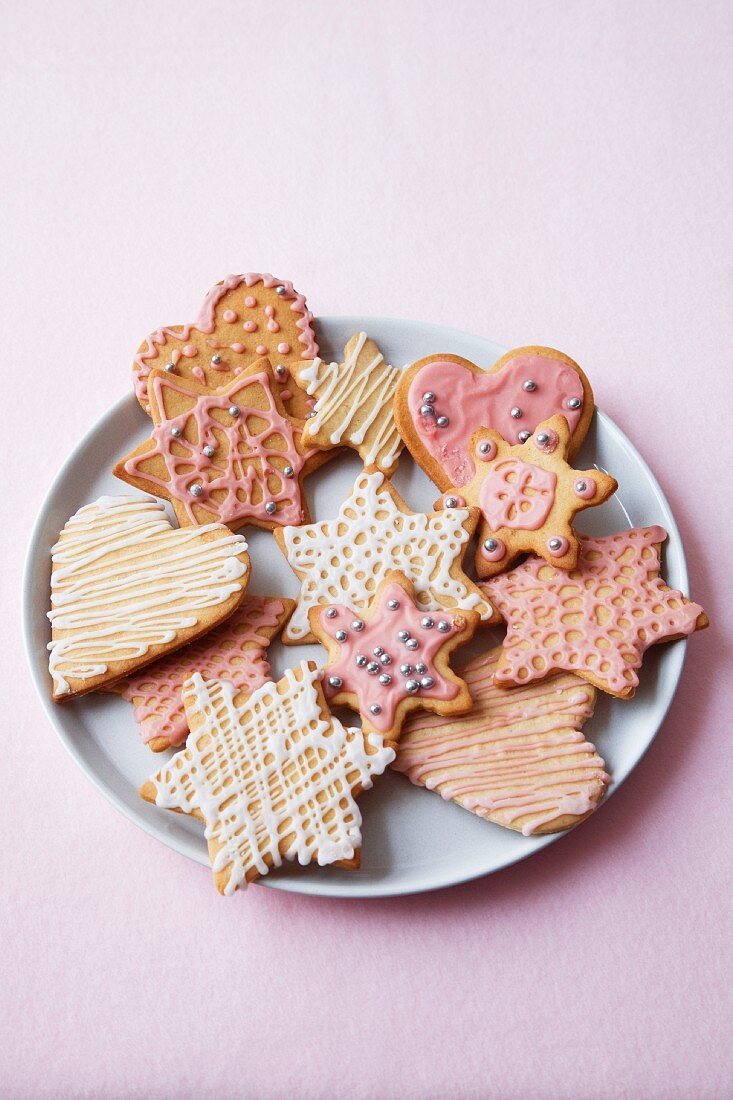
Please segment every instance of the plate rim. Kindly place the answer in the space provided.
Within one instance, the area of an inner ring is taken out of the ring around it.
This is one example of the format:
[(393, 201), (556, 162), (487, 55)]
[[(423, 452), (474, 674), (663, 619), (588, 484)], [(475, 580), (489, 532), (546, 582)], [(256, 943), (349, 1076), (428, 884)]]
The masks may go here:
[[(88, 428), (65, 459), (43, 495), (27, 544), (21, 583), (21, 622), (24, 647), (32, 680), (46, 715), (64, 747), (93, 786), (124, 816), (150, 836), (182, 855), (204, 866), (209, 865), (206, 856), (182, 842), (177, 834), (158, 829), (145, 815), (126, 803), (92, 766), (56, 718), (61, 705), (53, 700), (37, 667), (32, 638), (33, 575), (37, 548), (52, 500), (76, 463), (77, 458), (95, 435), (119, 415), (120, 410), (137, 399), (131, 390), (119, 398)], [(311, 896), (357, 899), (409, 896), (455, 886), (493, 874), (522, 861), (575, 832), (577, 826), (566, 831), (532, 838), (534, 842), (531, 848), (513, 853), (489, 869), (472, 869), (425, 883), (418, 881), (406, 884), (359, 881), (358, 876), (349, 879), (323, 877), (316, 882), (292, 877), (265, 876), (254, 883), (272, 889)], [(595, 415), (603, 427), (634, 462), (641, 465), (663, 515), (669, 543), (675, 542), (681, 591), (689, 591), (689, 579), (684, 546), (675, 516), (656, 476), (638, 449), (613, 419), (596, 406)], [(616, 791), (641, 762), (658, 735), (676, 695), (686, 657), (687, 639), (683, 637), (668, 649), (667, 662), (673, 682), (666, 705), (656, 715), (654, 727), (645, 746), (629, 770), (619, 778), (613, 776), (613, 784), (594, 813), (602, 809)], [(325, 315), (317, 319), (320, 325), (353, 323), (358, 330), (373, 325), (417, 325), (426, 330), (432, 329), (443, 338), (446, 334), (503, 347), (486, 337), (449, 326), (407, 318), (365, 315)]]

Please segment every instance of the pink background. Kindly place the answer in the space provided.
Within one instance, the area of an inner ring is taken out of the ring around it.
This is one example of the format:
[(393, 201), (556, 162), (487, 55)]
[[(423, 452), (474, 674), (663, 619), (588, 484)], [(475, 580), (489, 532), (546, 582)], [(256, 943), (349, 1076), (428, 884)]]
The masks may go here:
[[(0, 1093), (10, 1097), (722, 1097), (731, 1095), (730, 722), (729, 578), (731, 422), (731, 4), (651, 2), (195, 4), (171, 3), (2, 5), (2, 371), (13, 396), (4, 408), (3, 638), (3, 886), (0, 896)], [(228, 902), (217, 897), (207, 873), (140, 832), (96, 793), (55, 738), (30, 685), (18, 632), (20, 571), (30, 525), (56, 469), (85, 429), (128, 388), (128, 363), (139, 338), (157, 324), (193, 317), (205, 289), (223, 274), (251, 268), (291, 277), (319, 313), (395, 314), (459, 326), (511, 345), (540, 341), (564, 349), (587, 368), (601, 404), (634, 439), (659, 476), (682, 526), (695, 596), (714, 617), (714, 628), (692, 641), (676, 706), (652, 749), (622, 791), (574, 835), (502, 874), (439, 894), (371, 903), (320, 901), (255, 888)]]

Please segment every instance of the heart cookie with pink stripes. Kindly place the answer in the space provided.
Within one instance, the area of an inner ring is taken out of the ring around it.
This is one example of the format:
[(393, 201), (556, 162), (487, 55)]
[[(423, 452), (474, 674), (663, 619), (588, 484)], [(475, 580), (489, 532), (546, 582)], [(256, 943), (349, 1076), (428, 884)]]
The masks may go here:
[(394, 414), (401, 435), (416, 461), (442, 490), (467, 484), (474, 477), (475, 465), (470, 452), (471, 435), (479, 428), (493, 428), (510, 444), (524, 443), (539, 424), (560, 412), (566, 419), (571, 431), (569, 458), (575, 456), (587, 433), (594, 410), (593, 392), (582, 369), (569, 357), (551, 348), (528, 346), (509, 351), (486, 372), (468, 360), (452, 354), (435, 354), (417, 361), (402, 376), (395, 395)]

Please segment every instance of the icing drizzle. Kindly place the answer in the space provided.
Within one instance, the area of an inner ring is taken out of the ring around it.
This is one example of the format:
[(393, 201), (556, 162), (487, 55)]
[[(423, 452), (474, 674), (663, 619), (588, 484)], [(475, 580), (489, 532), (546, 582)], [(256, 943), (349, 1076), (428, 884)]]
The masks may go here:
[(374, 776), (380, 774), (395, 755), (375, 732), (365, 737), (359, 729), (344, 727), (329, 713), (317, 684), (318, 671), (305, 660), (276, 683), (267, 682), (242, 703), (233, 685), (217, 680), (205, 681), (196, 673), (184, 685), (184, 701), (191, 729), (185, 749), (175, 755), (152, 780), (157, 806), (200, 814), (205, 823), (214, 874), (221, 892), (228, 895), (286, 859), (305, 865), (316, 859), (319, 865), (352, 858), (361, 841), (361, 815), (354, 799), (355, 790), (370, 788)]
[(454, 801), (479, 816), (530, 835), (566, 817), (580, 818), (595, 808), (610, 778), (594, 746), (585, 740), (580, 730), (593, 713), (596, 690), (574, 674), (564, 673), (540, 685), (532, 684), (509, 690), (496, 687), (493, 680), (502, 647), (498, 647), (470, 662), (461, 672), (474, 699), (474, 707), (467, 715), (442, 717), (423, 714), (410, 716), (404, 725), (394, 769), (405, 773), (413, 783), (438, 792), (445, 799)]
[(70, 694), (69, 679), (86, 681), (104, 675), (112, 662), (143, 660), (151, 648), (174, 643), (179, 632), (198, 626), (201, 611), (220, 605), (245, 587), (248, 572), (247, 545), (244, 539), (215, 524), (195, 529), (173, 530), (161, 503), (144, 497), (105, 496), (79, 510), (66, 524), (52, 552), (51, 609), (48, 615), (53, 629), (49, 663), (55, 695)]

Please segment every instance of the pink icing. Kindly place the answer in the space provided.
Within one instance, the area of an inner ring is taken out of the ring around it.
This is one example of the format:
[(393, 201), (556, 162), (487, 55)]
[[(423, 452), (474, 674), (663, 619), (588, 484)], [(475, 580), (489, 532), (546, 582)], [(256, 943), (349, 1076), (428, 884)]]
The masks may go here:
[(182, 352), (184, 356), (189, 358), (194, 357), (198, 353), (198, 349), (195, 344), (189, 343), (183, 347)]
[(249, 320), (243, 323), (243, 327), (246, 332), (251, 333), (257, 330), (258, 327), (255, 321)]
[(265, 315), (269, 318), (273, 318), (274, 310), (273, 306), (268, 304), (265, 308)]
[(578, 568), (567, 573), (535, 557), (480, 586), (508, 624), (497, 681), (512, 683), (541, 679), (557, 668), (587, 673), (612, 693), (630, 692), (638, 685), (637, 669), (641, 666), (643, 653), (654, 643), (694, 632), (702, 608), (666, 586), (659, 576), (660, 558), (658, 545), (668, 537), (661, 527), (638, 528), (602, 538), (579, 536), (580, 554)]
[[(471, 435), (480, 427), (494, 428), (511, 444), (519, 443), (519, 431), (533, 431), (538, 424), (560, 411), (565, 416), (572, 432), (578, 424), (582, 411), (583, 390), (580, 376), (564, 362), (538, 355), (522, 354), (509, 360), (501, 370), (494, 373), (476, 374), (460, 364), (449, 361), (432, 361), (421, 368), (413, 379), (408, 392), (408, 406), (423, 444), (431, 456), (441, 465), (450, 481), (457, 486), (465, 485), (475, 473), (474, 461), (468, 451)], [(426, 391), (435, 394), (434, 415), (426, 417), (420, 413)], [(575, 410), (566, 409), (567, 398), (580, 398), (581, 406)], [(522, 383), (527, 380), (536, 381), (536, 389), (532, 392), (525, 391)], [(437, 418), (447, 416), (449, 421), (446, 427), (438, 427)], [(511, 416), (511, 408), (519, 408), (523, 414), (517, 420)]]
[(574, 491), (579, 498), (586, 500), (592, 499), (596, 495), (597, 489), (596, 482), (591, 478), (585, 477), (575, 482), (574, 487)]
[(595, 749), (581, 734), (583, 723), (593, 715), (595, 691), (576, 675), (564, 674), (542, 684), (530, 684), (511, 690), (497, 688), (493, 680), (501, 650), (500, 646), (479, 657), (461, 670), (475, 704), (465, 716), (410, 715), (403, 728), (393, 769), (405, 773), (411, 782), (439, 792), (445, 800), (454, 800), (477, 815), (511, 828), (522, 819), (521, 832), (527, 836), (565, 816), (582, 817), (595, 808), (609, 778)]
[(235, 323), (238, 318), (237, 314), (234, 310), (228, 309), (223, 312), (223, 320), (227, 323)]
[(245, 345), (239, 342), (231, 343), (231, 350), (237, 353), (242, 353), (245, 349)]
[(258, 345), (256, 348), (256, 353), (259, 355), (266, 355), (268, 350), (266, 346), (262, 345)]
[[(305, 461), (296, 448), (291, 421), (280, 412), (271, 391), (269, 374), (263, 372), (248, 376), (225, 393), (199, 396), (190, 410), (170, 419), (164, 418), (153, 430), (150, 448), (125, 462), (126, 472), (163, 489), (184, 506), (191, 523), (199, 523), (194, 505), (207, 513), (205, 520), (235, 525), (253, 519), (285, 525), (303, 523), (302, 499), (298, 477)], [(170, 375), (154, 375), (153, 385), (157, 406), (163, 415), (167, 397), (174, 393), (190, 396), (189, 391)], [(248, 403), (248, 391), (252, 386), (265, 393), (269, 405), (265, 410)], [(161, 479), (144, 468), (157, 455), (165, 461), (167, 479)], [(189, 491), (194, 484), (203, 486), (203, 494), (195, 498)], [(202, 450), (208, 443), (217, 447), (214, 455), (208, 458)], [(274, 514), (268, 514), (264, 506), (270, 500), (278, 507)], [(281, 471), (286, 464), (293, 468), (293, 477), (285, 477)], [(255, 419), (266, 426), (252, 430), (249, 423)], [(229, 416), (228, 409), (236, 404), (240, 415)], [(274, 491), (266, 482), (277, 478), (277, 487)], [(171, 429), (180, 429), (180, 436), (174, 437)], [(278, 441), (284, 444), (284, 450), (272, 445)], [(276, 456), (282, 465), (272, 464)]]
[(479, 496), (479, 506), (492, 531), (503, 527), (520, 530), (537, 530), (542, 526), (553, 507), (557, 479), (554, 473), (517, 459), (510, 458), (497, 462), (488, 473), (481, 486)]
[(288, 354), (291, 349), (289, 344), (285, 342), (280, 342), (277, 347), (277, 351), (281, 354)]
[(269, 320), (267, 324), (268, 331), (273, 332), (271, 333), (276, 333), (280, 331), (280, 327), (279, 323), (273, 320)]
[[(463, 628), (461, 618), (440, 611), (427, 615), (418, 609), (400, 586), (395, 583), (385, 586), (371, 621), (362, 620), (359, 613), (344, 605), (334, 605), (321, 611), (320, 620), (324, 632), (335, 641), (337, 631), (344, 630), (348, 636), (340, 645), (339, 658), (327, 667), (324, 678), (324, 690), (327, 698), (332, 698), (340, 692), (349, 692), (356, 696), (360, 712), (370, 725), (384, 733), (393, 727), (398, 703), (412, 697), (422, 700), (450, 700), (456, 696), (459, 689), (455, 683), (444, 678), (435, 668), (434, 661), (444, 643)], [(404, 688), (409, 679), (419, 680), (427, 675), (434, 681), (432, 688), (422, 688), (412, 696)], [(396, 637), (400, 630), (407, 630), (411, 637), (418, 639), (419, 647), (413, 651)], [(419, 662), (426, 667), (423, 672), (405, 676), (400, 671), (400, 665), (409, 664), (414, 669)], [(379, 667), (377, 672), (368, 672), (368, 664), (362, 668), (355, 662), (359, 654)], [(389, 664), (382, 663), (374, 651), (378, 646), (392, 658)], [(328, 679), (335, 676), (342, 680), (343, 687), (332, 687)], [(351, 624), (355, 621), (365, 622), (363, 629), (356, 632)], [(380, 684), (379, 674), (391, 676), (390, 684)], [(440, 621), (448, 623), (450, 628), (442, 632), (437, 628)], [(429, 629), (420, 624), (425, 617), (434, 623)], [(373, 704), (381, 707), (380, 713), (374, 715), (369, 709)], [(394, 610), (388, 607), (389, 600), (396, 600), (400, 606)], [(329, 618), (328, 610), (336, 612)]]
[[(147, 337), (133, 362), (133, 377), (136, 395), (143, 404), (147, 404), (147, 381), (151, 368), (151, 361), (156, 360), (169, 338), (188, 340), (195, 331), (210, 335), (215, 330), (215, 313), (217, 305), (228, 292), (243, 284), (249, 288), (260, 283), (268, 289), (279, 286), (284, 288), (279, 300), (290, 303), (290, 309), (298, 315), (296, 326), (299, 331), (298, 341), (303, 345), (301, 359), (315, 359), (319, 353), (313, 326), (313, 315), (307, 306), (305, 297), (296, 291), (291, 282), (279, 279), (268, 273), (249, 273), (242, 275), (230, 275), (211, 289), (206, 296), (198, 320), (193, 324), (161, 327)], [(256, 305), (256, 299), (250, 295), (245, 300), (245, 304), (251, 307)], [(266, 349), (257, 353), (266, 355)]]
[(270, 669), (265, 653), (273, 634), (285, 617), (289, 603), (279, 598), (247, 597), (244, 604), (223, 624), (183, 649), (154, 663), (116, 687), (121, 687), (122, 697), (135, 703), (134, 714), (143, 742), (165, 737), (173, 746), (181, 744), (187, 738), (188, 728), (181, 694), (184, 681), (196, 670), (207, 679), (217, 678), (233, 683), (237, 689), (251, 693), (269, 679)]

